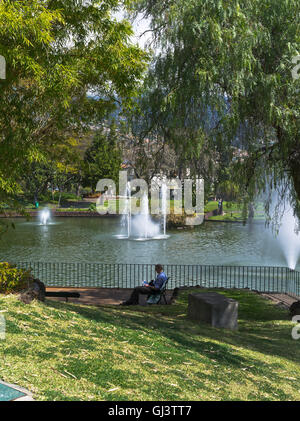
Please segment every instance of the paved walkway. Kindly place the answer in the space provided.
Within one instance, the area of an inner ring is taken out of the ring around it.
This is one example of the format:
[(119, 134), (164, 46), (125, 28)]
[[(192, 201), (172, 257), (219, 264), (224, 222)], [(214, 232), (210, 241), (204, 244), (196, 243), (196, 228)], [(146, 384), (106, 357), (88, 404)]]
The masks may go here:
[[(80, 293), (80, 298), (69, 298), (68, 302), (95, 306), (112, 305), (119, 305), (123, 301), (127, 300), (130, 296), (132, 289), (100, 288), (52, 288), (48, 287), (46, 291), (53, 291), (76, 292)], [(297, 301), (297, 299), (286, 294), (270, 293), (261, 293), (262, 296), (273, 301), (278, 304), (281, 304), (288, 308), (293, 302)], [(140, 305), (146, 305), (146, 295), (140, 295)], [(54, 300), (65, 301), (65, 298), (57, 297), (46, 297), (50, 300)], [(173, 292), (173, 290), (168, 290), (166, 295), (168, 301), (170, 300)]]
[[(101, 288), (53, 288), (47, 287), (47, 291), (56, 292), (60, 291), (69, 292), (77, 292), (80, 294), (80, 298), (69, 298), (68, 302), (95, 306), (112, 305), (118, 305), (129, 298), (131, 293), (134, 289), (129, 289)], [(146, 305), (147, 295), (140, 295), (140, 305)], [(54, 300), (65, 301), (65, 298), (57, 297), (47, 297), (48, 300)], [(172, 294), (172, 290), (166, 292), (167, 300), (171, 298)], [(163, 304), (165, 302), (162, 300)]]
[(273, 301), (277, 304), (281, 304), (286, 307), (289, 308), (293, 302), (298, 301), (298, 299), (289, 295), (285, 294), (273, 293), (261, 293), (262, 296), (269, 299)]

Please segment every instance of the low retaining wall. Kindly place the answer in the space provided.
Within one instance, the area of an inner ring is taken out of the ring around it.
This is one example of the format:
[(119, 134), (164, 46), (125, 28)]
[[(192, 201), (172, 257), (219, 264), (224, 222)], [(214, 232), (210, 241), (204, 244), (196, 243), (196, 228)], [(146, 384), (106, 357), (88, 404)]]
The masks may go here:
[[(51, 214), (52, 217), (116, 217), (120, 215), (106, 214), (102, 215), (97, 212), (83, 211), (52, 211)], [(23, 218), (27, 216), (18, 213), (12, 212), (13, 213), (5, 214), (0, 214), (0, 218)], [(40, 211), (29, 211), (27, 214), (31, 217), (38, 217)]]

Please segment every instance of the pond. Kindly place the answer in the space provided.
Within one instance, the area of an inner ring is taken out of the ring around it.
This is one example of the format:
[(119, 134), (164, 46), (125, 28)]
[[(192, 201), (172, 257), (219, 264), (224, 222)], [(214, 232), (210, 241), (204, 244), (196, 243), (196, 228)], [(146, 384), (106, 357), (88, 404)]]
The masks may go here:
[[(140, 241), (120, 239), (116, 236), (120, 233), (120, 219), (116, 217), (62, 217), (53, 219), (49, 225), (42, 225), (36, 220), (27, 221), (21, 218), (14, 219), (15, 229), (11, 229), (0, 240), (0, 259), (8, 261), (47, 261), (122, 263), (141, 263), (188, 264), (243, 265), (286, 266), (286, 260), (278, 242), (274, 237), (271, 231), (265, 228), (264, 223), (243, 224), (237, 223), (207, 222), (194, 229), (176, 230), (168, 230), (169, 238), (156, 240)], [(300, 270), (299, 260), (296, 269)]]
[(0, 382), (0, 401), (11, 401), (25, 396), (25, 393), (24, 393), (9, 385), (3, 384), (5, 383)]

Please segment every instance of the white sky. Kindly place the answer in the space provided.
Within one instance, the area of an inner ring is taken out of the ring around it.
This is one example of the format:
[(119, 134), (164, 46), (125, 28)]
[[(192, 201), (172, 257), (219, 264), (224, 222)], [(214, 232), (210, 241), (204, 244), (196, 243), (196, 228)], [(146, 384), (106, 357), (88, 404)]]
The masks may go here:
[[(141, 48), (146, 48), (148, 42), (151, 41), (151, 32), (148, 32), (142, 36), (139, 36), (145, 31), (149, 29), (150, 29), (150, 20), (148, 19), (143, 19), (143, 16), (140, 14), (135, 20), (132, 25), (135, 33), (135, 35), (133, 38), (133, 42), (137, 42)], [(124, 13), (125, 12), (121, 11), (114, 15), (116, 19), (120, 20), (124, 18)]]
[(147, 32), (147, 33), (140, 37), (140, 35), (144, 33), (146, 30), (150, 29), (150, 20), (146, 19), (143, 19), (142, 15), (140, 16), (138, 16), (138, 17), (133, 24), (133, 28), (136, 34), (135, 38), (141, 48), (145, 48), (147, 44), (151, 41), (152, 34), (151, 32)]

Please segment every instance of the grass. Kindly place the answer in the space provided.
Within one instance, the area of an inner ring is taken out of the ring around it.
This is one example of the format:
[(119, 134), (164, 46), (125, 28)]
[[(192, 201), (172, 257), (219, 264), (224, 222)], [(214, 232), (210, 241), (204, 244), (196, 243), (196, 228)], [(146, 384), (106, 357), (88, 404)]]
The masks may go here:
[[(224, 215), (217, 215), (209, 217), (210, 220), (221, 221), (239, 222), (243, 222), (244, 218), (242, 212), (242, 207), (240, 204), (233, 202), (229, 202), (223, 201), (223, 209)], [(258, 203), (255, 210), (253, 219), (256, 221), (265, 221), (265, 215), (262, 203)], [(218, 209), (218, 202), (214, 201), (209, 201), (205, 207), (205, 212), (209, 212), (213, 210)]]
[(88, 208), (56, 208), (55, 211), (60, 212), (86, 212), (87, 214), (91, 212), (96, 212), (96, 210), (92, 210)]
[(210, 212), (216, 209), (218, 209), (218, 202), (216, 201), (208, 201), (204, 208), (205, 213)]
[[(71, 203), (77, 204), (76, 200), (73, 198), (68, 199), (69, 207), (57, 207), (58, 202), (53, 201), (49, 202), (40, 202), (40, 206), (37, 210), (34, 204), (27, 202), (23, 203), (27, 211), (34, 210), (40, 211), (46, 208), (54, 209), (59, 212), (86, 212), (88, 216), (92, 212), (97, 212), (95, 202), (91, 207), (77, 208), (76, 206), (72, 207)], [(245, 222), (242, 213), (242, 207), (237, 203), (223, 201), (223, 207), (224, 215), (217, 215), (209, 217), (209, 220), (235, 222)], [(103, 205), (98, 205), (98, 210), (102, 210), (104, 214), (109, 213), (119, 213), (120, 203), (125, 200), (121, 199), (110, 199)], [(255, 210), (254, 219), (256, 221), (265, 221), (265, 215), (262, 204), (260, 202)], [(218, 201), (210, 201), (205, 205), (204, 212), (206, 213), (210, 212), (218, 208)], [(174, 200), (170, 200), (170, 206), (171, 214), (174, 210), (174, 206), (181, 203)], [(149, 207), (151, 204), (151, 200), (149, 200)], [(65, 202), (64, 206), (66, 206)]]
[[(219, 215), (213, 216), (209, 218), (210, 220), (221, 221), (240, 222), (245, 222), (245, 220), (242, 216), (241, 212), (232, 212), (228, 213), (230, 214), (226, 213), (223, 215)], [(255, 213), (253, 220), (256, 221), (265, 221), (265, 216), (263, 215), (257, 214)]]
[(6, 340), (0, 340), (0, 378), (5, 381), (18, 384), (32, 391), (36, 400), (282, 400), (300, 400), (300, 343), (291, 337), (292, 322), (288, 320), (286, 311), (279, 308), (254, 293), (238, 290), (219, 291), (239, 301), (239, 331), (232, 331), (212, 328), (204, 324), (198, 324), (188, 320), (186, 316), (188, 290), (181, 294), (177, 303), (171, 306), (127, 307), (116, 307), (110, 306), (98, 308), (47, 300), (44, 304), (36, 302), (26, 306), (13, 296), (0, 296), (0, 309), (5, 311), (7, 330)]

